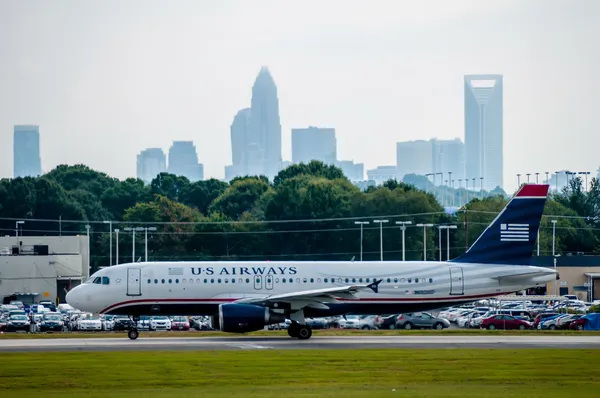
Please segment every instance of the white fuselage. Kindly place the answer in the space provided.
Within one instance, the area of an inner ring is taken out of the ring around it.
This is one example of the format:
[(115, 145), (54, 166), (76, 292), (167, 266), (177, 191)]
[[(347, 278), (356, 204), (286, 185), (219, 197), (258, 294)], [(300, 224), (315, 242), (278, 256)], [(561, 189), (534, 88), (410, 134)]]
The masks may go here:
[(356, 293), (355, 298), (337, 299), (327, 304), (328, 309), (305, 308), (305, 316), (325, 316), (347, 314), (363, 314), (368, 315), (426, 310), (493, 297), (545, 284), (556, 279), (555, 271), (544, 267), (433, 262), (176, 262), (122, 264), (100, 270), (85, 283), (72, 289), (67, 296), (68, 303), (77, 309), (97, 313), (132, 315), (215, 315), (220, 304), (231, 303), (244, 298), (265, 297), (278, 294), (352, 285), (362, 285), (381, 280), (377, 293), (367, 289)]

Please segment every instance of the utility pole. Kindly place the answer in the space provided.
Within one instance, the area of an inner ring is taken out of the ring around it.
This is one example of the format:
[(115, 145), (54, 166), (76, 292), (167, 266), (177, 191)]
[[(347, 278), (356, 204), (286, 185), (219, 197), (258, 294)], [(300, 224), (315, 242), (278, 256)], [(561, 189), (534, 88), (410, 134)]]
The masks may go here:
[(413, 223), (410, 221), (396, 221), (395, 223), (399, 225), (401, 225), (402, 237), (402, 261), (405, 261), (405, 237), (406, 225), (409, 225)]
[(360, 261), (363, 261), (363, 225), (366, 225), (370, 223), (367, 221), (355, 221), (355, 224), (360, 225)]

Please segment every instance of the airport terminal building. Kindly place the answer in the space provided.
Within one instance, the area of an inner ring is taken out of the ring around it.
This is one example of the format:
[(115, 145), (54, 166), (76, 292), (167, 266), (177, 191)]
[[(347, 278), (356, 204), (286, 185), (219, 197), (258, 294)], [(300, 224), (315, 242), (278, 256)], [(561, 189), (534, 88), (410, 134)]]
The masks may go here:
[(88, 239), (86, 235), (79, 236), (49, 236), (33, 237), (25, 236), (21, 237), (9, 236), (0, 237), (0, 299), (6, 304), (13, 300), (18, 300), (28, 304), (46, 300), (64, 302), (67, 290), (89, 279), (89, 264)]

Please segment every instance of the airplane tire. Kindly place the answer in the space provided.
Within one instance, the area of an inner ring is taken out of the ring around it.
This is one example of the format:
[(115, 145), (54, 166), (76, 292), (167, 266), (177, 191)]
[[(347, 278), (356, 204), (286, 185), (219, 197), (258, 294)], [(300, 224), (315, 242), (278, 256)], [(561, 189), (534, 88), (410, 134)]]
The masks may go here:
[(294, 322), (288, 327), (287, 331), (289, 336), (294, 338), (298, 337), (299, 324), (298, 324), (295, 322)]
[(312, 329), (307, 325), (300, 325), (297, 331), (297, 338), (303, 340), (309, 339), (312, 335)]
[(138, 338), (139, 334), (138, 330), (136, 329), (130, 329), (128, 333), (128, 337), (132, 340), (134, 340)]

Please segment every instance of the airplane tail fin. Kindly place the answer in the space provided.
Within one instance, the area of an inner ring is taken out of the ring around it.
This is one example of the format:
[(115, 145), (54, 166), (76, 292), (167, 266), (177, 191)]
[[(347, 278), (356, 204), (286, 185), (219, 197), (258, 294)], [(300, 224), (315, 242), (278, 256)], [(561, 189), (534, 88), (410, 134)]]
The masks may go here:
[(511, 199), (507, 205), (467, 251), (462, 255), (450, 261), (460, 263), (497, 264), (522, 265), (530, 265), (531, 259), (539, 228), (549, 188), (548, 184), (525, 184), (520, 189)]

